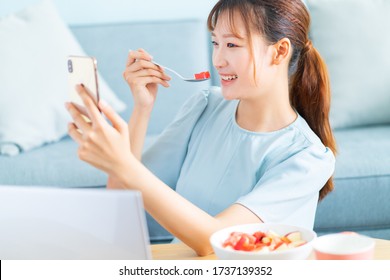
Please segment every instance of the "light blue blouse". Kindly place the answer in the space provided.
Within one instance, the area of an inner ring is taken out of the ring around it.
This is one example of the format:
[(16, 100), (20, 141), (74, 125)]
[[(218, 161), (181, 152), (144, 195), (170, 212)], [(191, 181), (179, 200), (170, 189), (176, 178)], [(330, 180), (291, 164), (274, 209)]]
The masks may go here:
[(336, 160), (331, 150), (323, 145), (320, 140), (310, 128), (304, 119), (300, 116), (290, 125), (278, 131), (265, 133), (253, 132), (240, 128), (236, 122), (235, 117), (238, 101), (228, 101), (223, 98), (219, 88), (213, 87), (208, 90), (194, 95), (185, 103), (174, 120), (163, 132), (156, 141), (143, 155), (143, 162), (153, 173), (184, 197), (211, 215), (215, 215), (235, 203), (243, 205), (265, 222), (283, 223), (312, 228), (320, 190), (333, 173)]

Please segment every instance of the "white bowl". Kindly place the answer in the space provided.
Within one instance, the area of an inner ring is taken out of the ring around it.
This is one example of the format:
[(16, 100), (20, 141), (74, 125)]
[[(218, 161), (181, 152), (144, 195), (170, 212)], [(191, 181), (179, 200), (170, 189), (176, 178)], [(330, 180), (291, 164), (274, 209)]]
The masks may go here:
[[(218, 259), (228, 260), (249, 259), (276, 260), (294, 260), (307, 259), (312, 251), (312, 242), (317, 236), (313, 230), (291, 225), (264, 223), (257, 223), (255, 224), (247, 224), (234, 226), (222, 229), (214, 233), (210, 238), (210, 242)], [(229, 248), (224, 248), (223, 243), (230, 235), (233, 232), (242, 232), (252, 234), (258, 231), (267, 232), (269, 229), (282, 236), (288, 233), (295, 231), (301, 232), (302, 239), (308, 242), (298, 247), (288, 249), (279, 251), (263, 252), (240, 251)]]

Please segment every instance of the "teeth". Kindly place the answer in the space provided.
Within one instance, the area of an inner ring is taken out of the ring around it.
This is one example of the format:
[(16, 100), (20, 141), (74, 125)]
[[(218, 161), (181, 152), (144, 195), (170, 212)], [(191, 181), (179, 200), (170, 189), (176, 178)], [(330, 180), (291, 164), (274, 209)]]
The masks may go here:
[(221, 75), (222, 80), (229, 80), (230, 81), (238, 78), (238, 76), (236, 75), (223, 76)]

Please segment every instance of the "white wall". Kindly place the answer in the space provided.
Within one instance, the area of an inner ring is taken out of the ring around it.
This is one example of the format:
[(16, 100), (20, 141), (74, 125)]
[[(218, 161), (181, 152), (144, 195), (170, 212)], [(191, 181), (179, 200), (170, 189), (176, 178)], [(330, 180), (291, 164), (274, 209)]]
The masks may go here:
[[(160, 20), (195, 18), (206, 19), (209, 11), (218, 0), (197, 0), (193, 1), (183, 0), (95, 0), (52, 0), (56, 5), (65, 21), (70, 24), (80, 24), (116, 22), (133, 21)], [(0, 0), (0, 17), (24, 8), (41, 0)]]

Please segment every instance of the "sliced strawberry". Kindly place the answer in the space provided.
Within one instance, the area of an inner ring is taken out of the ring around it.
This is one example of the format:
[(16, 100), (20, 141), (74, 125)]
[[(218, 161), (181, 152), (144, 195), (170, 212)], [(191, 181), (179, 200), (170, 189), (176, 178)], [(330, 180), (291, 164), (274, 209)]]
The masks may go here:
[(266, 235), (264, 232), (258, 231), (253, 234), (253, 235), (256, 239), (255, 243), (260, 243), (263, 237), (267, 236)]
[(210, 74), (207, 70), (206, 72), (202, 72), (194, 74), (196, 80), (199, 80), (206, 79), (210, 78)]
[(198, 80), (203, 79), (203, 77), (202, 73), (196, 73), (195, 75), (195, 79)]
[(237, 243), (233, 248), (236, 250), (248, 251), (252, 251), (255, 247), (254, 241), (255, 243), (255, 238), (252, 236), (248, 234), (243, 234), (240, 239)]
[(235, 246), (240, 239), (243, 233), (239, 232), (232, 232), (228, 238), (223, 244), (223, 247), (229, 246), (229, 245), (233, 247)]

